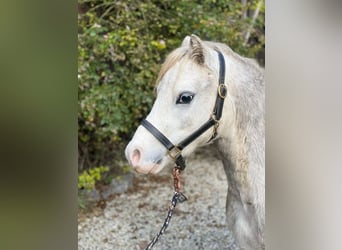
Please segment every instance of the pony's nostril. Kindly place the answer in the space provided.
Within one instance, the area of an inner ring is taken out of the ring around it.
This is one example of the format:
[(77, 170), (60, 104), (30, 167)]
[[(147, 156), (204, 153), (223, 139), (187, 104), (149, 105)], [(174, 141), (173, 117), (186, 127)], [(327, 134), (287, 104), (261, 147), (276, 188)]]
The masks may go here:
[(141, 156), (141, 152), (137, 149), (136, 148), (133, 152), (131, 159), (132, 163), (133, 166), (137, 166), (140, 160)]

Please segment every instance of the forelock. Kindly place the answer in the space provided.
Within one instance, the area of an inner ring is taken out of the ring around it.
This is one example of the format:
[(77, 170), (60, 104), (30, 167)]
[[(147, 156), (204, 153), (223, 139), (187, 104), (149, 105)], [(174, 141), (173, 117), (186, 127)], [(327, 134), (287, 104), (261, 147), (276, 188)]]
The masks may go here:
[(171, 52), (166, 58), (165, 61), (161, 67), (156, 83), (159, 84), (159, 83), (162, 79), (168, 70), (172, 67), (183, 58), (184, 58), (188, 51), (188, 48), (186, 47), (179, 47)]

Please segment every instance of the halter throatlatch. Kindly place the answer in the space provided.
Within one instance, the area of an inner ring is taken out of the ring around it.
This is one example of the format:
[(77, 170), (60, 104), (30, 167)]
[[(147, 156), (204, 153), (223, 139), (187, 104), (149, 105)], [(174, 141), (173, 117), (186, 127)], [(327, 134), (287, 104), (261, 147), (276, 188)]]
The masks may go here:
[(180, 170), (184, 170), (186, 166), (185, 161), (181, 153), (183, 149), (211, 127), (214, 127), (212, 135), (208, 142), (214, 139), (217, 135), (217, 130), (219, 126), (219, 122), (222, 116), (223, 107), (225, 98), (227, 94), (227, 88), (225, 84), (225, 61), (223, 56), (220, 51), (216, 50), (218, 54), (219, 62), (220, 66), (219, 71), (219, 83), (216, 100), (213, 112), (211, 116), (208, 121), (195, 131), (183, 140), (176, 145), (175, 145), (161, 132), (153, 125), (145, 119), (140, 124), (145, 127), (153, 136), (167, 148), (169, 156), (174, 160), (177, 166)]

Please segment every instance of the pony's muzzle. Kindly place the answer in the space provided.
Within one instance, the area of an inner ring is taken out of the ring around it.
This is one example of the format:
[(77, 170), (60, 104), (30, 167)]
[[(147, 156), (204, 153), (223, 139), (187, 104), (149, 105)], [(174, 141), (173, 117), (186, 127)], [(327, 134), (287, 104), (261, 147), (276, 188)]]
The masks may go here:
[(139, 148), (132, 148), (134, 149), (126, 150), (126, 157), (132, 167), (135, 168), (139, 167), (141, 163), (141, 159), (143, 154), (143, 150)]
[(145, 174), (150, 173), (154, 174), (160, 171), (162, 167), (160, 164), (162, 163), (162, 157), (158, 154), (157, 156), (154, 154), (151, 155), (146, 153), (143, 149), (143, 148), (135, 146), (131, 146), (126, 148), (126, 157), (129, 163), (133, 168), (137, 172)]
[(141, 154), (140, 150), (138, 149), (134, 149), (131, 157), (131, 161), (133, 166), (134, 167), (138, 166), (139, 162), (140, 162)]

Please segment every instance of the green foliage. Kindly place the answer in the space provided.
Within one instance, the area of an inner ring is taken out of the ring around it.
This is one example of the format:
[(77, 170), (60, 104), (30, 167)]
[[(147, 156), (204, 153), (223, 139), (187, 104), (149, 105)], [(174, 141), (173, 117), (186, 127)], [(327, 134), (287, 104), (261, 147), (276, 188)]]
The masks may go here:
[(251, 57), (263, 56), (264, 42), (264, 6), (255, 22), (248, 42), (244, 45), (244, 35), (252, 20), (249, 16), (243, 18), (243, 13), (255, 9), (258, 1), (251, 1), (244, 7), (240, 2), (229, 0), (225, 1), (213, 0), (196, 1), (150, 0), (101, 1), (79, 0), (78, 31), (78, 48), (79, 110), (78, 114), (79, 132), (79, 166), (80, 170), (103, 164), (114, 165), (112, 161), (119, 155), (123, 155), (122, 149), (143, 117), (147, 114), (153, 104), (155, 81), (162, 61), (170, 51), (179, 46), (186, 35), (196, 34), (204, 40), (220, 41), (227, 44), (234, 50), (243, 55)]
[(91, 190), (95, 187), (96, 182), (101, 180), (102, 178), (102, 174), (107, 172), (109, 171), (109, 167), (99, 166), (101, 167), (97, 167), (87, 170), (83, 171), (82, 174), (79, 175), (78, 180), (78, 189), (82, 189)]

